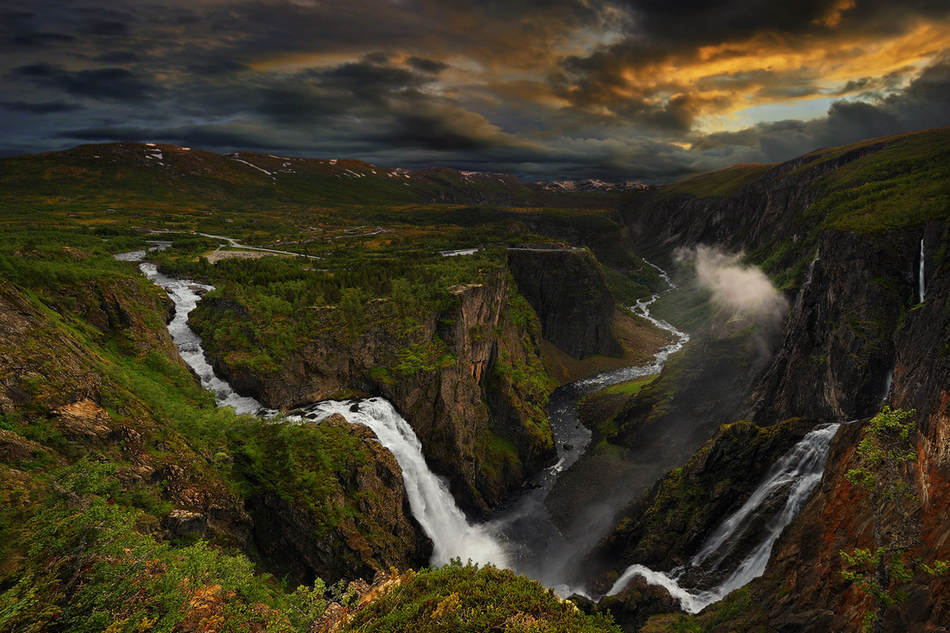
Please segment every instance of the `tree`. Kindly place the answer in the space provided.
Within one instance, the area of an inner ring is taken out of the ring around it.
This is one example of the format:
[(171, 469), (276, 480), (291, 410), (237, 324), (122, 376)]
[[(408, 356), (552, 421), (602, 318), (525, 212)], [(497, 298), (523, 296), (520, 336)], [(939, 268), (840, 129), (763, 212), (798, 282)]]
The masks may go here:
[(875, 633), (884, 631), (884, 616), (888, 608), (907, 597), (902, 588), (913, 576), (914, 571), (919, 568), (930, 574), (944, 573), (947, 569), (947, 562), (936, 561), (930, 565), (912, 557), (912, 551), (920, 542), (920, 529), (915, 517), (920, 501), (908, 479), (908, 465), (916, 460), (917, 454), (913, 436), (916, 426), (913, 417), (917, 411), (906, 411), (885, 406), (869, 423), (857, 448), (857, 466), (846, 473), (847, 479), (869, 497), (873, 513), (873, 533), (871, 547), (839, 552), (845, 565), (841, 572), (844, 578), (857, 584), (858, 588), (870, 597), (874, 606), (865, 613), (863, 630)]

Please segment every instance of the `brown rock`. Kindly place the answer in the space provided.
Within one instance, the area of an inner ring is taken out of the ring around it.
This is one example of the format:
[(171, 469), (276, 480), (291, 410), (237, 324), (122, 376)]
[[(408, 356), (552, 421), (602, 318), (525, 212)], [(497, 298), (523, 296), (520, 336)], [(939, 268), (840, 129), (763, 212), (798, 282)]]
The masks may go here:
[(65, 434), (78, 438), (103, 440), (108, 437), (112, 430), (110, 426), (111, 419), (107, 412), (91, 400), (86, 399), (58, 407), (52, 412), (59, 418), (60, 426)]
[(16, 461), (28, 459), (35, 454), (43, 452), (44, 448), (40, 445), (32, 441), (27, 439), (12, 431), (5, 429), (0, 429), (0, 461), (10, 464)]

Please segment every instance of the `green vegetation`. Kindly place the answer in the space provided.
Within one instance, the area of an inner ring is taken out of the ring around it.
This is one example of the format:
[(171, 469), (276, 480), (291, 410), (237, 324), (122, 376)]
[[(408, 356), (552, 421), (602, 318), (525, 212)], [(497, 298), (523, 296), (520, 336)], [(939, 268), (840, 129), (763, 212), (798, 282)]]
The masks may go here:
[(917, 568), (931, 575), (947, 573), (949, 564), (945, 561), (933, 561), (929, 564), (912, 556), (912, 550), (919, 542), (919, 524), (915, 516), (920, 504), (912, 484), (908, 481), (906, 465), (917, 460), (916, 444), (912, 435), (916, 431), (915, 411), (893, 410), (886, 405), (868, 424), (856, 449), (857, 465), (846, 473), (848, 481), (866, 495), (872, 507), (873, 519), (873, 535), (870, 547), (858, 547), (840, 553), (843, 563), (842, 576), (853, 583), (870, 598), (873, 606), (865, 612), (863, 627), (865, 631), (879, 633), (885, 631), (884, 615), (891, 606), (906, 599), (902, 586), (912, 579)]
[(752, 182), (760, 177), (776, 164), (755, 164), (749, 163), (735, 165), (721, 170), (705, 173), (690, 177), (672, 184), (659, 187), (657, 195), (662, 198), (683, 195), (698, 198), (718, 198), (727, 197), (733, 194), (743, 186)]
[(560, 600), (553, 592), (532, 581), (508, 571), (457, 562), (442, 568), (406, 574), (399, 585), (357, 613), (343, 630), (366, 633), (394, 633), (411, 630), (421, 633), (481, 633), (494, 630), (524, 633), (592, 633), (619, 632), (619, 628), (603, 615), (588, 616), (583, 614), (570, 602)]
[(323, 583), (286, 592), (271, 577), (255, 574), (253, 564), (243, 555), (228, 555), (202, 541), (184, 547), (158, 541), (140, 531), (141, 513), (114, 502), (116, 466), (82, 459), (73, 466), (50, 473), (52, 490), (18, 536), (25, 554), (16, 579), (6, 583), (0, 596), (0, 630), (29, 632), (52, 631), (124, 632), (190, 630), (291, 632), (304, 630), (325, 608)]
[[(818, 186), (826, 192), (809, 208), (806, 218), (820, 218), (820, 226), (841, 230), (871, 233), (898, 229), (919, 224), (930, 219), (947, 218), (950, 213), (950, 130), (940, 129), (888, 138), (880, 141), (883, 146), (837, 168), (818, 182)], [(809, 168), (833, 160), (846, 151), (859, 151), (861, 146), (850, 146), (821, 154), (819, 159), (808, 164)]]
[[(506, 208), (427, 204), (445, 174), (411, 187), (388, 178), (359, 189), (312, 163), (276, 185), (265, 176), (222, 157), (167, 149), (169, 169), (159, 170), (125, 155), (141, 147), (123, 145), (0, 161), (0, 294), (5, 352), (0, 368), (16, 401), (1, 402), (0, 439), (0, 630), (218, 631), (307, 631), (332, 595), (321, 584), (296, 591), (260, 570), (285, 572), (253, 543), (251, 522), (260, 508), (288, 508), (320, 543), (331, 567), (349, 575), (397, 558), (407, 548), (384, 518), (390, 490), (363, 484), (387, 478), (373, 444), (345, 424), (298, 425), (257, 420), (217, 407), (176, 355), (163, 326), (170, 309), (163, 293), (114, 253), (149, 248), (151, 240), (171, 241), (171, 248), (148, 255), (167, 274), (214, 284), (192, 316), (207, 348), (229, 367), (267, 378), (283, 371), (303, 346), (329, 341), (329, 353), (379, 340), (379, 356), (366, 377), (394, 388), (421, 374), (434, 374), (456, 365), (457, 312), (470, 292), (492, 292), (507, 283), (509, 293), (494, 325), (482, 322), (465, 333), (472, 342), (498, 351), (486, 381), (498, 389), (498, 424), (482, 404), (484, 423), (476, 432), (480, 476), (519, 477), (554, 445), (543, 407), (553, 384), (539, 358), (540, 330), (534, 311), (505, 276), (506, 246), (584, 244), (608, 262), (611, 284), (633, 298), (657, 281), (622, 241), (624, 229), (603, 207), (615, 197), (594, 195), (549, 201), (560, 207)], [(512, 630), (602, 630), (602, 620), (587, 618), (540, 586), (496, 569), (419, 571), (412, 582), (433, 582), (449, 596), (485, 583), (492, 614), (502, 614)], [(244, 252), (198, 231), (308, 256), (275, 256)], [(476, 255), (444, 258), (437, 251), (478, 247)], [(203, 176), (181, 162), (207, 160)], [(195, 517), (195, 527), (172, 521), (177, 516)], [(62, 411), (79, 406), (75, 420)]]

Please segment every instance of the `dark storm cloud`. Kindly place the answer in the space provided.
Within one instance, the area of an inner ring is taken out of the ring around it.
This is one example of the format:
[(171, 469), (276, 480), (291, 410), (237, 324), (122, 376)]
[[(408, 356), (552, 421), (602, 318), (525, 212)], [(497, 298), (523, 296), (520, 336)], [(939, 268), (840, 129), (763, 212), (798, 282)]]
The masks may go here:
[(21, 66), (13, 71), (13, 75), (27, 78), (40, 85), (58, 89), (75, 96), (104, 100), (131, 101), (140, 101), (151, 97), (157, 87), (142, 80), (132, 72), (120, 67), (109, 67), (69, 72), (60, 66), (44, 63)]
[(746, 154), (750, 158), (769, 162), (785, 160), (820, 147), (848, 144), (863, 139), (948, 124), (947, 114), (950, 110), (950, 59), (943, 59), (928, 68), (901, 93), (873, 102), (855, 102), (841, 101), (833, 103), (824, 117), (807, 121), (792, 120), (761, 124), (740, 131), (707, 135), (695, 143), (699, 150), (724, 149)]
[[(314, 0), (152, 0), (134, 4), (113, 0), (27, 0), (28, 10), (0, 12), (0, 76), (4, 76), (6, 117), (0, 123), (4, 147), (54, 148), (79, 140), (158, 140), (220, 150), (247, 148), (299, 154), (363, 158), (387, 165), (441, 164), (518, 173), (530, 177), (593, 177), (667, 179), (741, 160), (787, 158), (820, 145), (927, 125), (949, 124), (945, 78), (936, 63), (921, 74), (922, 67), (950, 45), (950, 8), (946, 2), (829, 0), (777, 4), (771, 1), (549, 0), (367, 0), (347, 4)], [(750, 106), (794, 104), (843, 96), (819, 119), (759, 123), (737, 132), (702, 134)]]
[(437, 74), (448, 68), (448, 64), (435, 60), (412, 56), (407, 59), (407, 63), (416, 70), (424, 73), (433, 74)]
[(5, 101), (0, 101), (0, 107), (8, 110), (40, 114), (72, 112), (82, 109), (80, 105), (61, 101), (43, 102)]
[(60, 33), (48, 32), (33, 32), (15, 36), (12, 41), (13, 45), (19, 47), (28, 47), (26, 48), (49, 46), (73, 42), (76, 38), (74, 36)]

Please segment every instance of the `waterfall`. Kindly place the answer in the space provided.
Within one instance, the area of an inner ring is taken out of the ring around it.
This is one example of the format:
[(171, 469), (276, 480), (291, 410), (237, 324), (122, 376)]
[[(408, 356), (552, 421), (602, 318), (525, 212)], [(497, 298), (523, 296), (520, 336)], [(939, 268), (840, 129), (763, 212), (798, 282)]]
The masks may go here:
[(483, 526), (470, 524), (463, 513), (457, 506), (445, 482), (430, 471), (423, 456), (421, 444), (410, 426), (385, 399), (375, 397), (355, 402), (323, 401), (297, 411), (289, 418), (304, 421), (320, 421), (337, 412), (351, 422), (368, 426), (376, 435), (382, 445), (393, 454), (401, 469), (412, 513), (433, 542), (434, 547), (431, 561), (432, 565), (445, 565), (453, 558), (507, 567), (507, 557), (501, 545)]
[[(433, 565), (445, 565), (453, 558), (504, 567), (508, 565), (505, 551), (497, 540), (483, 526), (471, 525), (456, 504), (445, 482), (430, 471), (423, 456), (421, 444), (412, 429), (387, 401), (381, 398), (370, 398), (359, 402), (323, 401), (294, 412), (286, 419), (299, 422), (318, 422), (335, 413), (341, 413), (348, 421), (370, 427), (383, 446), (393, 454), (402, 471), (406, 491), (412, 513), (433, 542), (434, 548), (431, 561)], [(255, 414), (262, 417), (272, 417), (277, 411), (264, 408), (257, 400), (237, 394), (228, 383), (217, 376), (205, 358), (200, 338), (187, 324), (188, 316), (200, 300), (203, 293), (212, 290), (214, 286), (171, 278), (158, 272), (155, 264), (142, 262), (139, 267), (149, 280), (164, 289), (175, 304), (175, 315), (167, 327), (183, 359), (197, 374), (203, 387), (215, 394), (217, 406), (232, 406), (237, 414)], [(121, 261), (140, 262), (145, 256), (145, 250), (115, 255)]]
[[(773, 544), (784, 529), (797, 515), (820, 481), (831, 442), (840, 424), (821, 425), (807, 434), (771, 468), (762, 482), (742, 507), (720, 524), (686, 565), (669, 573), (657, 572), (638, 564), (630, 565), (605, 595), (614, 595), (621, 592), (633, 576), (641, 576), (649, 583), (665, 587), (687, 613), (696, 613), (762, 574), (770, 556)], [(738, 545), (754, 526), (756, 511), (768, 501), (775, 500), (779, 494), (786, 499), (780, 512), (772, 517), (765, 526), (764, 534), (757, 544), (726, 577), (715, 586), (705, 589), (684, 587), (683, 584), (695, 584), (695, 579), (712, 574), (722, 575), (724, 564), (736, 551)]]
[(920, 244), (919, 276), (918, 290), (919, 292), (919, 302), (923, 302), (925, 298), (925, 258), (924, 239), (921, 237)]

